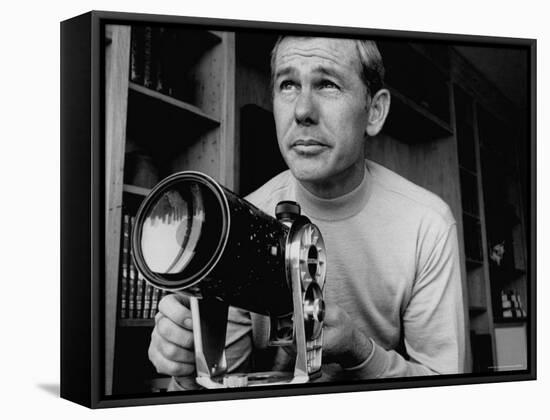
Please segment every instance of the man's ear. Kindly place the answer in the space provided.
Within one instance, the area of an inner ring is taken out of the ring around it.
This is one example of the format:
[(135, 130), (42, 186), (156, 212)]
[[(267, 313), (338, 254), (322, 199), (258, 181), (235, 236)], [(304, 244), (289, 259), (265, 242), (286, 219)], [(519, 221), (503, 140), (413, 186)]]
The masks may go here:
[(366, 130), (367, 135), (372, 137), (379, 133), (383, 126), (389, 111), (391, 99), (390, 92), (386, 89), (381, 89), (372, 97), (368, 112), (368, 120)]

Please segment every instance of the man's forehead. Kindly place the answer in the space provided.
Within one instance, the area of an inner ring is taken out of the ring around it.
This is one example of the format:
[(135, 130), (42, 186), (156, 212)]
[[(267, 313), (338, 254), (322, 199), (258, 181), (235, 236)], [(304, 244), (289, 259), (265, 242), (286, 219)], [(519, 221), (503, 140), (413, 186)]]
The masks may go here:
[(317, 64), (324, 63), (329, 66), (344, 67), (350, 67), (356, 70), (360, 70), (360, 62), (358, 52), (354, 41), (349, 39), (324, 38), (316, 37), (284, 37), (278, 47), (275, 59), (275, 67), (278, 68), (289, 65), (296, 60), (310, 61)]

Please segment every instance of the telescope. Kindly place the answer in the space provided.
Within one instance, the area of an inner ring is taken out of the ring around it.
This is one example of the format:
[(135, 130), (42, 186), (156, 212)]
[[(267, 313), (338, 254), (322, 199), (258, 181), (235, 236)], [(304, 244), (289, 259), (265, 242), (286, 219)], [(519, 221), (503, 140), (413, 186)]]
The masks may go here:
[[(192, 171), (185, 171), (169, 176), (154, 187), (139, 208), (132, 237), (135, 264), (148, 283), (160, 289), (189, 296), (192, 315), (197, 384), (209, 389), (250, 386), (306, 383), (321, 374), (324, 306), (323, 293), (326, 274), (326, 251), (321, 232), (308, 218), (300, 214), (300, 205), (291, 201), (283, 201), (277, 204), (274, 219), (203, 173)], [(293, 365), (288, 371), (253, 372), (245, 374), (229, 373), (225, 355), (225, 344), (229, 305), (269, 317), (269, 335), (268, 346), (281, 347), (294, 356)]]

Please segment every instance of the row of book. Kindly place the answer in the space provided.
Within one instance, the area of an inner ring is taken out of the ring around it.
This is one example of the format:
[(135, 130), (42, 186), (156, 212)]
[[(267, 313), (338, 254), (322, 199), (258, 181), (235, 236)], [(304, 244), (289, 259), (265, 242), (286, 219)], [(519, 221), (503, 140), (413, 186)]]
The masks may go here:
[(156, 91), (185, 101), (192, 102), (193, 82), (189, 77), (189, 69), (192, 57), (189, 56), (189, 48), (182, 46), (182, 41), (185, 37), (181, 30), (169, 29), (163, 27), (139, 26), (132, 27), (130, 66), (130, 81)]
[(158, 303), (168, 292), (154, 287), (146, 282), (143, 276), (137, 269), (133, 261), (131, 242), (131, 235), (135, 220), (135, 218), (123, 210), (122, 221), (122, 241), (121, 252), (120, 275), (119, 314), (119, 319), (149, 319), (154, 318), (158, 310)]
[(522, 302), (520, 294), (516, 290), (511, 290), (506, 292), (501, 290), (501, 299), (502, 319), (524, 319), (527, 315)]

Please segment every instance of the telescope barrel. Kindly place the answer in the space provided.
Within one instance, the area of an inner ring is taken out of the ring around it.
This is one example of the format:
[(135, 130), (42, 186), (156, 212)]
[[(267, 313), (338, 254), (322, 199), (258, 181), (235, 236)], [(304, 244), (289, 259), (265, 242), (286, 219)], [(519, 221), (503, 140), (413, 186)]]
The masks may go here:
[(285, 243), (290, 228), (222, 186), (205, 174), (190, 171), (175, 174), (165, 179), (155, 187), (142, 203), (138, 211), (132, 238), (135, 264), (149, 282), (155, 286), (170, 291), (180, 291), (194, 296), (215, 298), (234, 306), (269, 316), (283, 316), (293, 312), (292, 290), (287, 276), (285, 262)]

